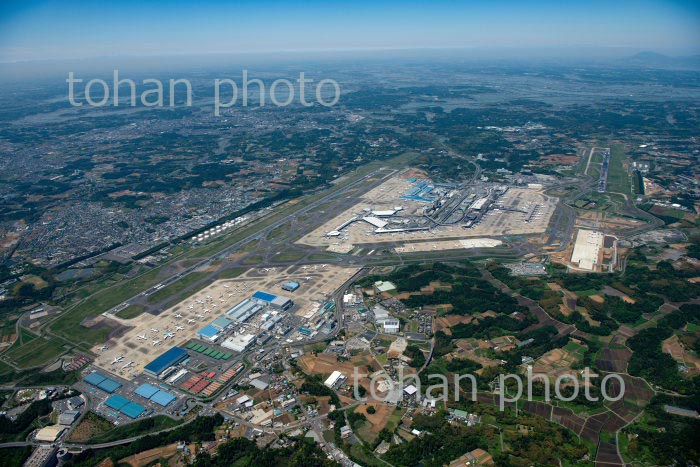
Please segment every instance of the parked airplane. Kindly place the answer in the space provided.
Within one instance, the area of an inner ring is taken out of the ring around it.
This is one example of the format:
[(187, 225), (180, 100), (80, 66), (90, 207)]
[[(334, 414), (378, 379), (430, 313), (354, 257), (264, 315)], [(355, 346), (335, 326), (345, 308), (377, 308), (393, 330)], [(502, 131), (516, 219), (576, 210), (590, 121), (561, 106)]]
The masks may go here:
[(137, 335), (137, 338), (141, 340), (147, 340), (148, 338), (147, 334), (145, 333), (141, 335)]
[(114, 358), (112, 362), (110, 363), (113, 365), (120, 362), (125, 357), (122, 355), (117, 356), (119, 357)]
[(164, 334), (164, 339), (173, 338), (175, 335), (175, 333), (169, 332)]
[(188, 324), (192, 324), (196, 322), (197, 321), (193, 319), (189, 319), (187, 320)]
[(122, 369), (126, 369), (131, 367), (131, 365), (132, 367), (134, 363), (135, 362), (131, 361), (122, 366)]
[(151, 332), (156, 333), (160, 332), (159, 331), (159, 329), (155, 328), (151, 328)]
[(154, 346), (160, 345), (161, 343), (161, 341), (159, 340), (154, 340), (152, 344)]
[(184, 327), (182, 326), (177, 326), (176, 325), (175, 330), (178, 331), (184, 330)]
[(182, 315), (178, 313), (178, 314), (175, 315), (175, 318), (180, 319), (183, 317)]
[(98, 350), (102, 351), (107, 350), (109, 348), (108, 345), (104, 345), (98, 348), (100, 349)]
[(223, 285), (224, 290), (225, 289), (229, 289), (231, 287), (227, 285)]

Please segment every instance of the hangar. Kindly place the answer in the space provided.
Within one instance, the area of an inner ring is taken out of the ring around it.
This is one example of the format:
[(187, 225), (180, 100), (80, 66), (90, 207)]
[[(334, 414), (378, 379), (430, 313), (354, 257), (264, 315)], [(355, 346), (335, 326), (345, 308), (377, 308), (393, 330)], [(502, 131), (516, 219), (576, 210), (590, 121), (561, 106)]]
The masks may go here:
[(185, 349), (175, 346), (168, 350), (152, 361), (144, 367), (144, 372), (152, 376), (157, 377), (161, 374), (168, 368), (184, 361), (188, 356), (187, 352)]

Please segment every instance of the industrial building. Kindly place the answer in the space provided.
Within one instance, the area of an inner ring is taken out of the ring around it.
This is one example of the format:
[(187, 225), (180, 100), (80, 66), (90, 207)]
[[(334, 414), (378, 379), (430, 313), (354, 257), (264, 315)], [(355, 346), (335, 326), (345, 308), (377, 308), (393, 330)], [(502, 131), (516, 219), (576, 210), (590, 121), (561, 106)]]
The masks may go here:
[(287, 310), (293, 306), (293, 302), (289, 297), (279, 296), (265, 292), (260, 291), (256, 291), (252, 296), (253, 299), (263, 303), (274, 307), (283, 310)]
[(286, 291), (293, 292), (297, 290), (300, 286), (299, 282), (294, 281), (290, 281), (285, 283), (281, 286), (282, 289)]
[(93, 372), (84, 378), (84, 382), (89, 384), (100, 389), (105, 392), (110, 394), (114, 392), (122, 386), (122, 384), (98, 372)]
[(330, 375), (324, 383), (324, 385), (334, 390), (341, 386), (346, 379), (346, 378), (341, 372), (336, 370)]
[(256, 337), (254, 334), (237, 334), (239, 335), (229, 337), (221, 343), (222, 347), (238, 352), (243, 352), (249, 348), (250, 346), (254, 344)]
[(577, 234), (575, 243), (571, 258), (571, 262), (578, 265), (579, 268), (584, 270), (593, 271), (598, 263), (599, 252), (603, 245), (604, 235), (600, 232), (582, 229), (579, 229)]
[(132, 419), (137, 418), (146, 411), (146, 408), (119, 395), (112, 395), (103, 403), (108, 407), (121, 413)]
[(157, 378), (169, 368), (182, 362), (188, 358), (187, 350), (179, 347), (173, 347), (168, 350), (152, 361), (144, 367), (144, 372), (152, 376)]
[(228, 310), (226, 313), (227, 316), (240, 323), (244, 323), (246, 321), (258, 312), (263, 309), (263, 305), (249, 298), (242, 301)]
[(212, 322), (211, 325), (212, 326), (217, 329), (221, 331), (225, 330), (226, 329), (232, 324), (231, 320), (227, 318), (222, 316), (223, 317), (219, 317)]
[(152, 401), (164, 407), (168, 405), (176, 399), (176, 397), (170, 393), (162, 390), (152, 385), (146, 383), (140, 386), (135, 390), (135, 394)]
[(211, 324), (209, 324), (197, 332), (197, 337), (204, 340), (211, 342), (215, 342), (219, 337), (220, 328), (219, 329)]
[(390, 319), (385, 319), (383, 322), (383, 330), (385, 333), (394, 334), (398, 333), (400, 329), (400, 322), (398, 319), (394, 318), (388, 318)]
[(71, 410), (61, 413), (58, 417), (58, 425), (68, 426), (72, 425), (77, 419), (80, 415), (80, 411)]
[(378, 281), (374, 283), (375, 290), (379, 293), (390, 292), (396, 290), (396, 286), (391, 282), (387, 281)]

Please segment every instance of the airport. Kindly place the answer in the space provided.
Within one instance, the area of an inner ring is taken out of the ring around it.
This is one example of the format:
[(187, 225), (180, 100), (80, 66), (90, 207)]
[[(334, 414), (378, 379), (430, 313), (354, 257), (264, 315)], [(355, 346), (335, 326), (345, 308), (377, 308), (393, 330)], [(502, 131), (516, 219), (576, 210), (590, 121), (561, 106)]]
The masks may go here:
[[(557, 205), (557, 200), (543, 193), (541, 185), (510, 185), (480, 181), (462, 185), (435, 183), (423, 176), (421, 172), (413, 170), (393, 177), (363, 195), (360, 202), (301, 238), (297, 243), (325, 248), (335, 252), (350, 252), (356, 245), (399, 241), (403, 242), (426, 240), (514, 235), (530, 235), (544, 232)], [(485, 241), (472, 246), (464, 243), (457, 248), (493, 247), (499, 244)], [(455, 246), (444, 245), (444, 249), (450, 249)]]

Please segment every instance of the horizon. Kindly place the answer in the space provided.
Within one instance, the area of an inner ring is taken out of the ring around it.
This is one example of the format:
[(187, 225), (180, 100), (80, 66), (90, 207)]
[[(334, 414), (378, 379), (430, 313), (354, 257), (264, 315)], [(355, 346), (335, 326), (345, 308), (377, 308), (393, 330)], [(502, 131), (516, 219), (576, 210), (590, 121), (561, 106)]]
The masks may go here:
[(0, 7), (0, 63), (54, 60), (77, 60), (118, 56), (135, 57), (236, 54), (315, 53), (362, 51), (454, 49), (622, 49), (639, 52), (648, 50), (668, 55), (692, 55), (700, 52), (700, 35), (696, 27), (700, 19), (700, 5), (690, 1), (652, 0), (611, 5), (598, 1), (584, 5), (562, 5), (546, 0), (524, 4), (510, 0), (503, 0), (487, 5), (459, 4), (443, 0), (426, 6), (418, 2), (358, 2), (348, 5), (293, 1), (239, 2), (236, 6), (213, 0), (193, 5), (178, 1), (165, 5), (162, 1), (88, 3), (77, 0), (61, 3), (45, 0), (24, 3), (12, 1)]

